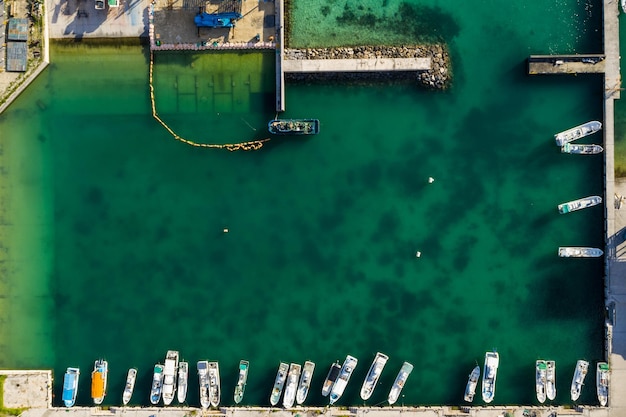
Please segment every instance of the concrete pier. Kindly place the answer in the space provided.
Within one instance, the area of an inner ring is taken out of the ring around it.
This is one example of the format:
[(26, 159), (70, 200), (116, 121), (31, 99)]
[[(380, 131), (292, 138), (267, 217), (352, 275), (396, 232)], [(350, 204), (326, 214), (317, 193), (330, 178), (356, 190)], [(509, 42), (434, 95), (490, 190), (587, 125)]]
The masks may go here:
[(400, 71), (422, 71), (431, 69), (431, 58), (377, 58), (375, 59), (317, 59), (295, 60), (284, 60), (283, 65), (284, 72), (345, 72)]
[(528, 59), (528, 75), (553, 74), (573, 74), (596, 73), (605, 73), (605, 54), (589, 54), (587, 55), (531, 55)]

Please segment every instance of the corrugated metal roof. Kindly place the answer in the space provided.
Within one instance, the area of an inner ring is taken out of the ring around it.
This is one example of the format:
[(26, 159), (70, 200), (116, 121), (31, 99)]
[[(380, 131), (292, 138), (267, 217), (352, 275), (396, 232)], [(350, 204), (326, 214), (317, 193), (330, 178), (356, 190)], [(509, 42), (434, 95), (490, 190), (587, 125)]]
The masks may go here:
[(22, 41), (26, 41), (28, 38), (28, 19), (24, 18), (10, 18), (8, 25), (8, 37), (7, 37), (9, 41), (15, 40)]
[(13, 72), (25, 72), (27, 67), (27, 44), (24, 42), (7, 42), (7, 55), (6, 70)]

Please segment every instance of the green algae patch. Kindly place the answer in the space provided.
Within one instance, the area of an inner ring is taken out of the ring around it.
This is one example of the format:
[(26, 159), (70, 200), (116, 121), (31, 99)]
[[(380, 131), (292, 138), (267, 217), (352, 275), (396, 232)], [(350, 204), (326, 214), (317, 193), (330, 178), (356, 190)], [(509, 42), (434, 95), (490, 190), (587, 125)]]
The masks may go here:
[(4, 408), (4, 384), (6, 380), (7, 376), (5, 375), (0, 375), (0, 417), (5, 416), (17, 416), (23, 413), (27, 408)]

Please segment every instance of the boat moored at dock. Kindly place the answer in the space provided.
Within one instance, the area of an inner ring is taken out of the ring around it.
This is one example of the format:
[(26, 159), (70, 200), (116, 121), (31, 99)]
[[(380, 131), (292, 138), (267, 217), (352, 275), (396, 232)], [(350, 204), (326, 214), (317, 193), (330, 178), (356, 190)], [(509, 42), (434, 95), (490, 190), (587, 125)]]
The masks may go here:
[(179, 362), (178, 374), (178, 378), (177, 397), (178, 402), (182, 404), (186, 401), (187, 391), (188, 387), (188, 383), (189, 363), (185, 361)]
[(163, 375), (164, 365), (156, 363), (154, 367), (152, 382), (150, 394), (150, 400), (151, 404), (156, 405), (160, 400), (162, 395), (163, 379)]
[(94, 365), (94, 369), (92, 373), (92, 381), (91, 394), (94, 404), (98, 405), (102, 403), (106, 395), (107, 384), (108, 374), (108, 361), (101, 359), (95, 361)]
[(338, 361), (333, 363), (330, 368), (322, 387), (322, 395), (327, 396), (329, 395), (334, 384), (338, 376), (341, 369), (341, 366)]
[(249, 362), (245, 360), (241, 360), (239, 364), (239, 371), (237, 384), (235, 388), (234, 395), (234, 400), (237, 405), (242, 401), (246, 386), (249, 368)]
[(559, 133), (555, 135), (555, 141), (558, 146), (562, 146), (567, 143), (571, 142), (589, 135), (594, 133), (598, 131), (602, 128), (602, 123), (598, 121), (591, 121), (572, 128)]
[(330, 405), (334, 404), (343, 394), (351, 376), (358, 362), (357, 358), (356, 358), (348, 354), (343, 364), (336, 381), (333, 385), (330, 394)]
[(315, 363), (311, 361), (306, 361), (303, 367), (301, 376), (296, 396), (296, 401), (299, 405), (303, 404), (306, 399), (308, 395), (313, 374), (315, 367)]
[(601, 406), (606, 406), (608, 402), (609, 388), (609, 367), (608, 363), (604, 362), (598, 362), (596, 369), (596, 383), (597, 397), (599, 401)]
[(65, 407), (71, 407), (75, 404), (78, 388), (78, 384), (79, 380), (80, 372), (79, 368), (72, 367), (68, 367), (64, 376), (62, 397)]
[(122, 399), (123, 405), (127, 405), (131, 398), (133, 393), (136, 380), (137, 372), (137, 368), (130, 368), (127, 373), (126, 381)]
[(482, 389), (482, 397), (483, 401), (487, 403), (491, 403), (495, 396), (495, 391), (497, 374), (499, 363), (499, 353), (495, 352), (486, 352), (483, 372)]
[(556, 366), (555, 361), (549, 359), (546, 363), (546, 394), (548, 399), (552, 401), (556, 398)]
[(547, 372), (547, 364), (545, 360), (536, 360), (536, 395), (538, 400), (542, 405), (546, 399)]
[(236, 21), (242, 18), (241, 14), (237, 12), (225, 12), (223, 13), (199, 13), (194, 17), (194, 22), (198, 28), (202, 27), (213, 28), (230, 28), (234, 27)]
[(209, 393), (209, 400), (212, 407), (218, 407), (220, 400), (220, 380), (219, 367), (218, 362), (214, 361), (210, 361), (208, 364)]
[(413, 365), (407, 362), (404, 362), (393, 384), (388, 397), (388, 401), (391, 406), (397, 401), (402, 390), (408, 377), (413, 369)]
[(289, 366), (287, 363), (281, 362), (279, 366), (275, 380), (270, 397), (270, 403), (272, 406), (276, 406), (280, 400), (282, 392), (287, 376), (289, 370)]
[(295, 399), (299, 381), (301, 370), (301, 364), (291, 363), (288, 373), (283, 401), (283, 406), (286, 408), (292, 408), (294, 404)]
[(174, 398), (177, 386), (177, 377), (179, 357), (179, 351), (168, 350), (166, 355), (163, 372), (163, 377), (162, 396), (164, 405), (170, 405)]
[(203, 360), (197, 362), (197, 366), (199, 382), (199, 386), (200, 402), (202, 409), (206, 409), (210, 406), (209, 393), (208, 365), (208, 361)]
[(378, 351), (371, 365), (361, 388), (360, 395), (363, 400), (368, 400), (371, 396), (377, 384), (381, 374), (388, 360), (388, 356)]
[(559, 257), (576, 257), (580, 258), (599, 257), (603, 256), (603, 252), (600, 248), (582, 247), (559, 247), (558, 252)]
[(466, 389), (464, 395), (464, 400), (468, 402), (473, 402), (474, 397), (476, 388), (480, 377), (480, 366), (476, 365), (473, 369), (471, 373), (469, 374), (468, 381), (466, 385)]
[(603, 152), (603, 147), (599, 145), (595, 144), (579, 144), (565, 143), (561, 148), (561, 153), (580, 154), (599, 154)]
[(584, 360), (578, 360), (576, 366), (571, 385), (571, 397), (572, 401), (577, 401), (581, 393), (582, 387), (584, 383), (584, 380), (587, 374), (588, 370), (589, 363)]
[(590, 196), (575, 200), (564, 203), (558, 205), (558, 209), (560, 214), (564, 214), (583, 209), (590, 207), (596, 206), (602, 202), (602, 198), (599, 196)]
[(319, 126), (320, 124), (318, 119), (273, 119), (268, 124), (268, 131), (273, 134), (280, 135), (314, 135), (319, 133)]

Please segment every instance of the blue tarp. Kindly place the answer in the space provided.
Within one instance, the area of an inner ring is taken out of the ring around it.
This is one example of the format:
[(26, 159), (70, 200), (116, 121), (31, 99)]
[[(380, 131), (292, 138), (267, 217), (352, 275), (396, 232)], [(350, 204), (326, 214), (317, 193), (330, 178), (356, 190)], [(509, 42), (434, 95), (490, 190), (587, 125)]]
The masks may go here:
[(239, 13), (233, 12), (226, 13), (219, 13), (215, 14), (201, 13), (195, 16), (194, 20), (197, 27), (222, 28), (226, 27), (227, 28), (234, 27), (235, 21), (241, 18), (243, 16)]

